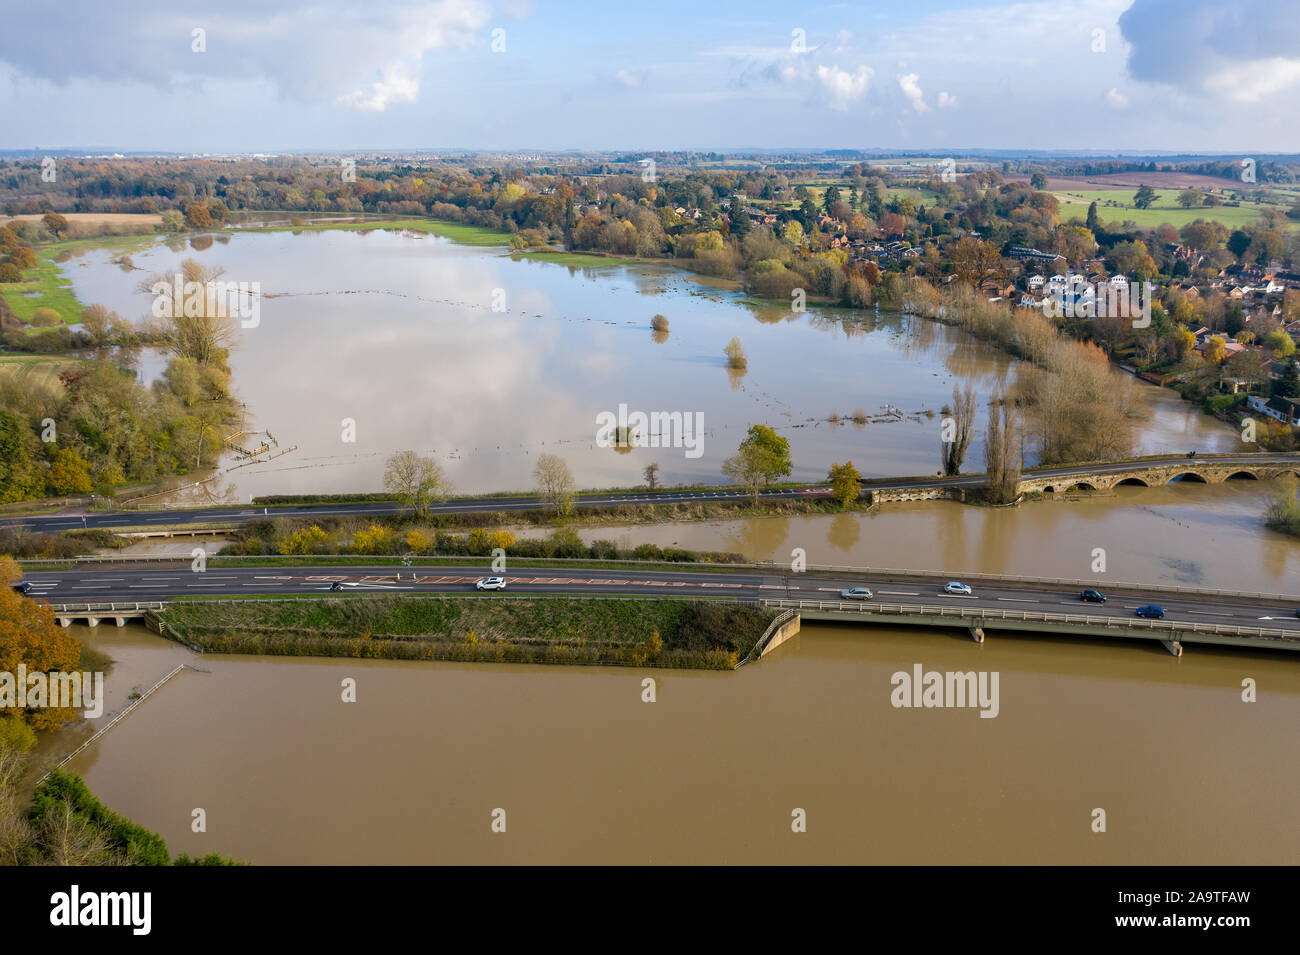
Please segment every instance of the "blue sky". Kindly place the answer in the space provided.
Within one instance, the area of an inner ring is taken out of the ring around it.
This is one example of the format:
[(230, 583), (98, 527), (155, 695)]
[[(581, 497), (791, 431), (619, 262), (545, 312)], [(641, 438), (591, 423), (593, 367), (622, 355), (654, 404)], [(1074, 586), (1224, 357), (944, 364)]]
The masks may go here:
[(894, 0), (816, 5), (728, 0), (638, 3), (550, 2), (546, 0), (373, 0), (226, 0), (197, 4), (181, 0), (64, 0), (13, 7), (0, 40), (0, 148), (103, 147), (184, 152), (229, 152), (390, 148), (487, 149), (997, 148), (1204, 151), (1246, 154), (1300, 150), (1300, 7), (1295, 0), (1060, 0), (1005, 3), (970, 0)]

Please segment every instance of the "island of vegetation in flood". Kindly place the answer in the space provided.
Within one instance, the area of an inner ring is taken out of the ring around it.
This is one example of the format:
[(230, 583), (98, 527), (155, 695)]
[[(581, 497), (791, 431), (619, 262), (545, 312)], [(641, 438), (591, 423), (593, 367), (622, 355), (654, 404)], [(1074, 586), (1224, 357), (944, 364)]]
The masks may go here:
[(479, 662), (628, 665), (673, 668), (732, 669), (750, 653), (778, 612), (729, 602), (635, 599), (407, 597), (383, 596), (226, 601), (192, 600), (173, 602), (154, 614), (149, 623), (165, 635), (205, 652)]

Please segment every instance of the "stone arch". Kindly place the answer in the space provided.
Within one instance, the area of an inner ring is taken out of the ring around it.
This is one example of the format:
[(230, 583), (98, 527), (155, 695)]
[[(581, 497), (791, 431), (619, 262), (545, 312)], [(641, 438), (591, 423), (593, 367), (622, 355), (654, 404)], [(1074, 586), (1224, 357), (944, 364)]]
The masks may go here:
[(1118, 481), (1115, 486), (1135, 486), (1150, 487), (1150, 484), (1142, 478), (1134, 476), (1129, 476)]
[(1087, 481), (1080, 481), (1064, 489), (1067, 490), (1076, 490), (1093, 491), (1097, 489), (1093, 484)]
[(1259, 480), (1259, 476), (1254, 472), (1246, 470), (1239, 470), (1228, 474), (1225, 480)]
[(1167, 483), (1186, 481), (1194, 483), (1209, 483), (1205, 476), (1195, 471), (1186, 471), (1174, 475), (1170, 477)]

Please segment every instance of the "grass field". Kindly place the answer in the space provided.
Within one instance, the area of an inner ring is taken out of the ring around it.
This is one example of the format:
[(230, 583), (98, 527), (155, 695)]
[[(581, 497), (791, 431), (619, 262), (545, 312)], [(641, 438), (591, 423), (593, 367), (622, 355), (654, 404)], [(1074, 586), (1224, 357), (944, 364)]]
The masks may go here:
[(54, 309), (65, 324), (78, 324), (85, 305), (76, 296), (66, 272), (66, 260), (61, 263), (55, 260), (69, 253), (82, 252), (91, 249), (107, 249), (126, 251), (147, 246), (156, 240), (156, 236), (119, 235), (62, 240), (37, 247), (38, 265), (25, 271), (21, 282), (4, 284), (0, 289), (14, 314), (23, 322), (29, 322), (35, 310), (42, 307)]
[(60, 356), (5, 355), (0, 357), (0, 378), (11, 378), (19, 380), (27, 387), (34, 388), (47, 384), (60, 387), (57, 378), (59, 373), (70, 366), (82, 363), (83, 359)]
[(483, 247), (495, 247), (509, 245), (510, 233), (484, 227), (440, 220), (408, 218), (345, 223), (330, 223), (294, 225), (280, 225), (261, 228), (251, 227), (240, 231), (315, 231), (344, 230), (353, 231), (377, 229), (401, 229), (422, 232), (447, 238), (459, 244)]
[[(1102, 221), (1118, 224), (1123, 221), (1132, 221), (1142, 227), (1151, 228), (1167, 222), (1179, 228), (1197, 219), (1205, 219), (1219, 222), (1231, 230), (1255, 224), (1262, 212), (1268, 208), (1285, 210), (1287, 206), (1267, 205), (1245, 201), (1239, 206), (1194, 207), (1186, 210), (1176, 202), (1180, 190), (1157, 190), (1155, 202), (1148, 209), (1136, 209), (1132, 203), (1136, 189), (1115, 189), (1111, 190), (1074, 190), (1053, 192), (1061, 204), (1060, 218), (1064, 220), (1075, 217), (1084, 218), (1090, 202), (1098, 202), (1098, 216)], [(1290, 219), (1290, 228), (1300, 228), (1300, 223)]]

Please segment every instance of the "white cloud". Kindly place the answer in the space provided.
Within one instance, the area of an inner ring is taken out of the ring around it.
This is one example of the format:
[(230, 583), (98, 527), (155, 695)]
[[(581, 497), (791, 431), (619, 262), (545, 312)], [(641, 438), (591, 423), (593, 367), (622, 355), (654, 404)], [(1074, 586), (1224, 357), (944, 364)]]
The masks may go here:
[[(142, 83), (168, 90), (194, 82), (268, 80), (284, 96), (302, 101), (332, 100), (362, 111), (379, 111), (419, 100), (423, 58), (434, 51), (467, 47), (489, 23), (487, 0), (407, 0), (392, 5), (354, 4), (347, 0), (288, 0), (270, 14), (255, 0), (227, 0), (205, 15), (145, 9), (127, 16), (97, 0), (66, 0), (58, 5), (29, 4), (6, 23), (6, 36), (0, 44), (0, 58), (14, 65), (22, 76), (64, 83), (78, 78)], [(206, 53), (191, 50), (191, 31), (198, 26), (206, 31)], [(78, 49), (78, 56), (68, 57), (67, 49)]]
[(1300, 59), (1274, 58), (1227, 66), (1203, 80), (1207, 92), (1226, 99), (1246, 103), (1255, 103), (1300, 83)]
[(828, 93), (830, 108), (838, 110), (847, 110), (850, 104), (862, 98), (868, 92), (873, 71), (869, 67), (859, 66), (856, 71), (851, 73), (834, 66), (818, 66), (816, 73), (817, 80)]
[(899, 86), (903, 94), (908, 100), (913, 109), (918, 113), (924, 113), (929, 110), (929, 106), (924, 100), (924, 94), (919, 85), (919, 75), (915, 73), (910, 73), (897, 76)]
[(644, 82), (647, 74), (644, 70), (636, 71), (632, 71), (621, 69), (616, 72), (615, 77), (618, 82), (622, 85), (629, 88), (636, 88), (641, 86)]
[(956, 108), (958, 104), (957, 98), (946, 91), (941, 91), (938, 95), (937, 106), (942, 109), (949, 108)]
[(1117, 108), (1125, 108), (1128, 104), (1128, 98), (1116, 88), (1111, 88), (1105, 95), (1106, 102), (1111, 106)]

